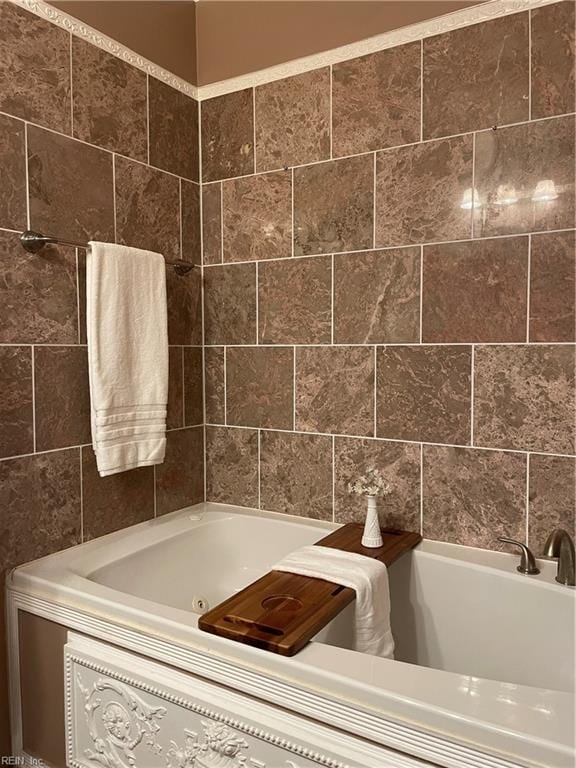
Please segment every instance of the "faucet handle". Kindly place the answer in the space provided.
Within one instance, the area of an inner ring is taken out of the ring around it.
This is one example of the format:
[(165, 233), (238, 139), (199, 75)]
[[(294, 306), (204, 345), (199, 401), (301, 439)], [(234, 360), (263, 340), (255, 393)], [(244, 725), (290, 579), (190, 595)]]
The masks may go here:
[(536, 564), (534, 556), (530, 549), (524, 544), (522, 542), (505, 537), (498, 537), (498, 541), (519, 547), (522, 551), (520, 564), (517, 568), (517, 571), (526, 575), (535, 575), (540, 573), (540, 571)]

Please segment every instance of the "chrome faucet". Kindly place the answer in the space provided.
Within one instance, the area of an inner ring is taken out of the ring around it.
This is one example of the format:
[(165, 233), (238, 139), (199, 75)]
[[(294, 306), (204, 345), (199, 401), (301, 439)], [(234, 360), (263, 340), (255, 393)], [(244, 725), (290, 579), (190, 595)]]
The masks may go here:
[(521, 549), (521, 559), (520, 563), (517, 567), (517, 571), (526, 575), (536, 575), (540, 573), (540, 571), (536, 565), (534, 556), (531, 550), (524, 543), (505, 537), (498, 537), (498, 541), (516, 546)]
[(558, 559), (558, 568), (556, 577), (556, 581), (562, 584), (570, 586), (576, 586), (575, 581), (576, 559), (574, 543), (568, 532), (563, 529), (556, 529), (550, 535), (547, 540), (544, 549), (543, 556), (550, 559)]

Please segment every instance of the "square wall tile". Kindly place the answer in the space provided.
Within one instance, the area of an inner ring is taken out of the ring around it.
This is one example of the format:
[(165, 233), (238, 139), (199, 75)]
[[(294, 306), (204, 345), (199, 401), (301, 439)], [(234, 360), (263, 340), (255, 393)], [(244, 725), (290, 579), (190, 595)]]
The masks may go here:
[(444, 240), (467, 239), (471, 234), (471, 211), (460, 208), (464, 193), (472, 188), (473, 136), (461, 136), (454, 138), (386, 150), (377, 154), (376, 167), (376, 246), (393, 246)]
[(64, 133), (69, 133), (71, 120), (70, 81), (70, 33), (11, 2), (1, 2), (0, 7), (0, 46), (2, 53), (0, 60), (0, 110)]
[(333, 124), (333, 151), (335, 156), (350, 155), (418, 141), (420, 136), (421, 85), (420, 81), (421, 43), (417, 41), (339, 63), (333, 66), (332, 118)]
[(374, 432), (374, 349), (370, 347), (308, 347), (296, 348), (296, 428), (303, 431), (372, 436)]
[(154, 467), (143, 467), (105, 477), (99, 477), (94, 451), (91, 446), (81, 448), (82, 456), (83, 527), (84, 542), (145, 521), (154, 518)]
[(335, 518), (337, 522), (364, 522), (366, 514), (366, 499), (348, 491), (348, 485), (371, 468), (379, 470), (387, 480), (391, 488), (391, 492), (388, 496), (379, 498), (377, 503), (381, 526), (419, 532), (420, 528), (420, 446), (416, 445), (382, 441), (378, 440), (335, 437)]
[(298, 344), (331, 343), (331, 256), (320, 257), (302, 258), (260, 264), (258, 271), (258, 296), (259, 342), (264, 344), (275, 343)]
[(339, 343), (388, 343), (418, 342), (420, 333), (419, 323), (420, 285), (420, 248), (405, 248), (336, 255), (334, 259), (334, 342)]
[(36, 450), (41, 451), (91, 443), (90, 403), (87, 348), (78, 346), (58, 347), (40, 346), (34, 349), (34, 372), (36, 439)]
[(30, 346), (0, 346), (0, 422), (2, 426), (0, 433), (0, 457), (30, 453), (34, 452), (33, 427), (32, 380), (32, 351)]
[(530, 290), (530, 342), (567, 342), (576, 341), (576, 243), (574, 230), (573, 232), (550, 233), (534, 235), (531, 239)]
[(563, 528), (574, 538), (576, 534), (576, 460), (571, 457), (561, 457), (530, 454), (529, 459), (529, 544), (536, 555), (542, 554), (548, 536), (557, 528)]
[(571, 454), (575, 452), (576, 410), (575, 405), (575, 348), (570, 346), (537, 345), (529, 346), (505, 346), (478, 346), (475, 353), (474, 408), (474, 440), (476, 445)]
[(183, 350), (184, 358), (184, 388), (185, 422), (185, 426), (194, 426), (203, 424), (204, 420), (203, 415), (203, 398), (202, 347), (190, 347)]
[(255, 347), (231, 347), (226, 350), (226, 371), (227, 423), (240, 426), (265, 427), (276, 429), (293, 429), (293, 386), (293, 349), (281, 347)]
[(471, 408), (471, 348), (466, 346), (391, 346), (377, 349), (377, 435), (384, 438), (456, 444), (467, 444), (470, 438)]
[(255, 87), (256, 138), (256, 168), (258, 172), (320, 161), (330, 158), (330, 71), (327, 67)]
[(223, 249), (223, 258), (225, 262), (290, 257), (292, 253), (292, 201), (291, 172), (283, 172), (266, 174), (231, 180), (222, 183)]
[(154, 251), (162, 254), (168, 259), (180, 259), (180, 197), (179, 182), (176, 177), (139, 163), (128, 160), (120, 156), (115, 156), (116, 214), (116, 228), (117, 242), (130, 246)]
[(72, 44), (74, 136), (85, 141), (136, 159), (146, 162), (148, 153), (147, 128), (147, 75), (119, 58), (73, 35)]
[(181, 429), (167, 433), (166, 453), (164, 463), (156, 466), (156, 515), (162, 515), (192, 505), (202, 502), (204, 498), (204, 440), (202, 427), (194, 427), (189, 429)]
[(179, 176), (198, 181), (199, 171), (198, 102), (154, 77), (149, 76), (149, 118), (150, 164)]
[(28, 139), (28, 153), (30, 224), (32, 229), (68, 240), (84, 242), (91, 240), (114, 241), (114, 214), (112, 157), (110, 153), (31, 125), (27, 127)]
[(75, 250), (71, 248), (48, 246), (43, 249), (41, 258), (23, 251), (16, 233), (0, 231), (0, 343), (37, 343), (73, 344), (78, 342), (78, 318)]
[(169, 346), (169, 373), (168, 396), (166, 426), (167, 429), (174, 429), (184, 427), (183, 402), (184, 393), (183, 390), (183, 347)]
[(0, 527), (0, 560), (5, 570), (80, 543), (81, 539), (80, 463), (79, 449), (34, 455), (0, 462), (0, 505), (3, 511)]
[(532, 118), (546, 117), (575, 111), (575, 31), (576, 23), (574, 2), (568, 1), (531, 9), (532, 99)]
[(2, 183), (0, 187), (0, 227), (21, 230), (26, 229), (27, 212), (26, 189), (25, 127), (23, 122), (0, 114), (0, 164)]
[(425, 538), (487, 549), (508, 551), (509, 547), (496, 541), (500, 535), (525, 542), (526, 498), (526, 459), (524, 455), (494, 451), (424, 445), (423, 453), (423, 534)]
[(260, 508), (283, 513), (324, 520), (332, 520), (332, 438), (328, 436), (307, 435), (292, 433), (266, 431), (261, 433), (260, 464)]
[(198, 184), (181, 179), (180, 184), (181, 222), (182, 258), (198, 266), (202, 264), (201, 226), (200, 203), (200, 187)]
[(211, 345), (240, 344), (256, 343), (256, 268), (254, 263), (247, 264), (212, 266), (204, 270), (204, 313), (205, 343)]
[(213, 424), (221, 424), (225, 423), (225, 412), (224, 371), (224, 357), (225, 351), (223, 347), (204, 347), (205, 406), (206, 416), (206, 422)]
[(254, 173), (253, 88), (243, 90), (203, 101), (201, 107), (202, 177), (203, 181), (211, 181)]
[(207, 483), (206, 500), (255, 508), (258, 504), (258, 430), (207, 426), (206, 431), (206, 453)]
[(498, 18), (431, 37), (423, 40), (424, 83), (423, 88), (423, 122), (425, 139), (460, 133), (529, 119), (529, 16), (527, 12)]
[(366, 249), (373, 247), (373, 183), (374, 177), (373, 156), (367, 155), (298, 168), (294, 169), (294, 255), (305, 255)]
[[(474, 213), (474, 236), (483, 236), (568, 228), (573, 227), (575, 218), (574, 187), (575, 145), (575, 116), (570, 116), (483, 132), (476, 135), (475, 168), (475, 182), (480, 204)], [(555, 199), (537, 199), (542, 196), (556, 195)]]
[(175, 345), (202, 345), (202, 279), (201, 270), (195, 269), (184, 275), (178, 275), (172, 267), (166, 266), (166, 277), (168, 320), (168, 333), (169, 343)]
[(202, 216), (203, 238), (203, 264), (213, 264), (220, 263), (222, 259), (222, 187), (221, 183), (215, 183), (202, 186)]
[(520, 237), (424, 246), (423, 276), (422, 341), (427, 342), (525, 342), (526, 336), (528, 252), (529, 244), (527, 237)]

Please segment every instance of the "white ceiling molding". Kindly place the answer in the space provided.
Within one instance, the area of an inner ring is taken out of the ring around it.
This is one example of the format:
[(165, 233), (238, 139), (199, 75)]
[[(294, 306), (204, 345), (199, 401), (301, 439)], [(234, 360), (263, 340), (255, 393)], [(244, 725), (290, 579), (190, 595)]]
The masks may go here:
[(508, 15), (557, 2), (559, 0), (492, 0), (467, 8), (384, 33), (350, 44), (280, 64), (254, 72), (203, 86), (196, 86), (169, 72), (103, 34), (41, 0), (9, 0), (14, 3), (106, 51), (191, 97), (199, 101), (257, 86), (382, 50)]
[(74, 35), (115, 56), (142, 71), (150, 75), (193, 98), (198, 99), (198, 88), (190, 83), (166, 70), (143, 57), (111, 38), (84, 24), (72, 16), (61, 11), (41, 0), (9, 0), (12, 2), (38, 16), (47, 20)]

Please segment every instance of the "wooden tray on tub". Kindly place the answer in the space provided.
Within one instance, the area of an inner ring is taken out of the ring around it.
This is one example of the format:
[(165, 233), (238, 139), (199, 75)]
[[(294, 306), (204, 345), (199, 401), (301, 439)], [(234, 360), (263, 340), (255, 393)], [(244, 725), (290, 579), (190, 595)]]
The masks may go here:
[[(352, 589), (325, 580), (277, 571), (272, 571), (201, 616), (198, 623), (201, 630), (286, 656), (292, 656), (300, 650), (345, 607), (355, 599), (355, 593)], [(363, 525), (350, 522), (315, 544), (360, 554), (380, 560), (387, 566), (391, 565), (402, 555), (416, 546), (423, 538), (417, 533), (382, 528), (383, 546), (379, 548), (366, 548), (361, 545)]]

